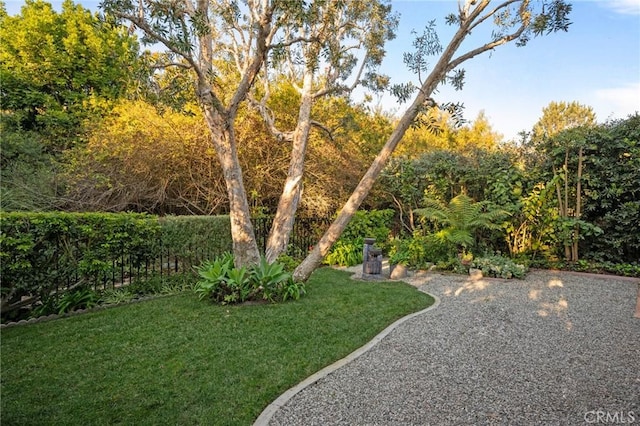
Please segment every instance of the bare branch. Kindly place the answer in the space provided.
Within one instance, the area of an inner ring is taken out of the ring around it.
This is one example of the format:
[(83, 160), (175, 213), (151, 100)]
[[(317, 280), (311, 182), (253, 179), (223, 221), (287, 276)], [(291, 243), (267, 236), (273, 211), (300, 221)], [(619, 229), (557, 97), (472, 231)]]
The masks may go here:
[(312, 120), (310, 121), (311, 125), (325, 132), (328, 136), (332, 143), (333, 141), (334, 143), (333, 131), (324, 125), (316, 121)]
[(186, 69), (190, 69), (194, 67), (190, 64), (171, 62), (167, 63), (158, 63), (150, 65), (150, 68), (155, 69), (165, 69), (171, 67), (176, 67)]
[(258, 34), (256, 38), (256, 47), (252, 58), (238, 86), (236, 91), (231, 100), (228, 110), (231, 116), (235, 116), (242, 100), (246, 98), (247, 94), (264, 62), (268, 50), (267, 47), (270, 42), (268, 38), (270, 34), (273, 34), (271, 24), (272, 17), (274, 10), (274, 6), (267, 1), (269, 0), (263, 0), (262, 9), (259, 22), (256, 23)]
[(251, 93), (247, 93), (247, 99), (250, 106), (260, 113), (267, 128), (272, 135), (280, 142), (292, 142), (294, 132), (290, 131), (288, 132), (284, 132), (278, 129), (275, 124), (275, 118), (272, 111), (266, 106), (266, 101), (267, 97), (265, 97), (259, 102), (253, 97)]

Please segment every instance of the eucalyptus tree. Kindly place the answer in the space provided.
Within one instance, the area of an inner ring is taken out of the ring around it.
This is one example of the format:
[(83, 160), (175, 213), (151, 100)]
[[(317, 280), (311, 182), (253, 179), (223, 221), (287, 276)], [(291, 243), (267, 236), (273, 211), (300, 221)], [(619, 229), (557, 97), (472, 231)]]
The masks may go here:
[[(142, 41), (153, 44), (162, 44), (168, 50), (166, 67), (175, 67), (187, 70), (195, 76), (195, 95), (205, 118), (218, 159), (221, 165), (228, 195), (234, 258), (237, 265), (256, 264), (260, 258), (252, 222), (239, 157), (234, 125), (240, 106), (245, 99), (264, 63), (280, 22), (290, 20), (286, 7), (296, 2), (283, 2), (276, 0), (247, 0), (240, 2), (233, 0), (150, 0), (146, 1), (128, 0), (105, 0), (102, 4), (103, 9), (131, 23), (133, 28), (142, 32)], [(233, 87), (219, 84), (220, 75), (227, 75), (229, 60), (233, 60), (237, 80)]]
[[(270, 130), (279, 140), (292, 142), (292, 154), (288, 173), (269, 244), (269, 257), (272, 261), (286, 246), (300, 197), (306, 147), (311, 124), (311, 108), (316, 98), (333, 94), (345, 95), (359, 85), (378, 89), (384, 86), (386, 79), (376, 74), (375, 69), (381, 62), (384, 41), (392, 36), (396, 23), (388, 7), (379, 2), (343, 1), (321, 1), (307, 2), (272, 0), (189, 0), (165, 1), (105, 0), (102, 5), (105, 10), (129, 22), (144, 35), (142, 41), (163, 44), (168, 50), (166, 65), (188, 70), (195, 75), (196, 97), (203, 111), (223, 172), (227, 188), (235, 259), (238, 265), (255, 263), (259, 255), (249, 209), (234, 127), (240, 104), (249, 96), (254, 106), (261, 111)], [(297, 124), (294, 130), (278, 130), (267, 106), (271, 84), (286, 69), (290, 71), (287, 78), (299, 85), (301, 99)], [(228, 77), (230, 68), (236, 79), (232, 88), (221, 80)], [(253, 93), (252, 88), (261, 71), (263, 84)]]
[[(570, 24), (568, 17), (572, 6), (563, 0), (502, 0), (495, 2), (488, 0), (459, 0), (457, 10), (446, 17), (446, 24), (456, 27), (455, 32), (446, 47), (441, 44), (433, 21), (427, 24), (424, 33), (414, 40), (415, 53), (405, 54), (405, 63), (417, 76), (418, 84), (410, 83), (396, 86), (394, 92), (403, 100), (413, 100), (399, 120), (395, 129), (332, 224), (303, 262), (298, 266), (293, 276), (299, 280), (306, 280), (328, 252), (331, 246), (338, 238), (371, 189), (407, 129), (420, 124), (425, 112), (437, 105), (432, 96), (435, 90), (443, 83), (450, 83), (457, 89), (462, 89), (465, 71), (459, 67), (467, 61), (481, 54), (511, 42), (519, 46), (525, 46), (532, 37), (568, 30)], [(458, 52), (462, 44), (472, 32), (478, 32), (487, 28), (492, 29), (489, 39), (463, 53)], [(451, 105), (445, 105), (455, 113), (457, 108)], [(432, 66), (429, 61), (432, 57), (435, 61)]]
[[(296, 212), (301, 199), (308, 139), (312, 126), (331, 135), (333, 129), (312, 118), (312, 107), (318, 98), (332, 96), (348, 96), (357, 86), (379, 92), (387, 85), (388, 77), (378, 74), (377, 70), (385, 54), (384, 43), (393, 37), (398, 20), (391, 12), (391, 7), (377, 0), (366, 1), (354, 0), (330, 1), (296, 2), (289, 19), (283, 22), (266, 64), (261, 74), (261, 82), (249, 96), (250, 102), (262, 115), (269, 130), (279, 141), (291, 143), (290, 163), (267, 244), (266, 253), (267, 260), (271, 262), (286, 250), (289, 238), (293, 228)], [(299, 104), (297, 120), (294, 129), (284, 130), (269, 106), (270, 96), (274, 85), (283, 84), (283, 80), (291, 83), (299, 96)]]

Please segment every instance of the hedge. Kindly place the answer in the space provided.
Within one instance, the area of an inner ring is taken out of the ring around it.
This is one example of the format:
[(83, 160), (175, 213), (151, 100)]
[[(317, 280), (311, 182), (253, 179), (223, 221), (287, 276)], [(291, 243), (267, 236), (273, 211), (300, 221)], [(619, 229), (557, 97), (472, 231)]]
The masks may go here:
[(229, 216), (193, 216), (160, 218), (146, 214), (122, 213), (11, 212), (0, 214), (0, 274), (2, 278), (1, 295), (3, 318), (13, 310), (55, 297), (59, 292), (80, 287), (103, 289), (146, 279), (160, 272), (191, 272), (194, 265), (207, 258), (212, 258), (232, 248)]
[(221, 215), (219, 216), (166, 216), (159, 219), (161, 226), (161, 237), (163, 249), (177, 257), (180, 262), (187, 268), (195, 267), (203, 258), (212, 259), (227, 251), (232, 251), (232, 241), (229, 215)]

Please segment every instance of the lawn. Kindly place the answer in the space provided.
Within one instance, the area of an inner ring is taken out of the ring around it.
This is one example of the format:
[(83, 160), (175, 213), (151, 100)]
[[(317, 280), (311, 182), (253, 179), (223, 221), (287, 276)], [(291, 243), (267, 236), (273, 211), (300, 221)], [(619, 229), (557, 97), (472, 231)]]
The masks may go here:
[(48, 322), (5, 329), (1, 333), (1, 420), (3, 425), (105, 425), (109, 424), (138, 425), (249, 425), (269, 403), (290, 387), (361, 346), (396, 319), (429, 306), (434, 300), (405, 283), (352, 281), (346, 272), (323, 268), (315, 272), (307, 284), (308, 294), (298, 301), (281, 304), (265, 304), (238, 306), (215, 306), (200, 300), (192, 292)]

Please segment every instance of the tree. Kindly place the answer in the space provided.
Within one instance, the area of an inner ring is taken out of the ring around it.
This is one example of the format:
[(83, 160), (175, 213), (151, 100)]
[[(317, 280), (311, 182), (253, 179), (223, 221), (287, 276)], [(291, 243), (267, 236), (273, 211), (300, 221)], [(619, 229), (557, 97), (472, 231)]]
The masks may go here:
[(499, 134), (494, 132), (483, 111), (480, 111), (475, 120), (468, 125), (458, 126), (452, 121), (449, 113), (438, 108), (433, 108), (424, 114), (429, 116), (429, 126), (412, 127), (407, 131), (398, 147), (394, 152), (394, 156), (403, 156), (411, 158), (415, 158), (428, 151), (438, 150), (469, 151), (480, 148), (487, 149), (495, 149), (503, 137)]
[[(281, 21), (290, 19), (288, 6), (293, 7), (295, 2), (288, 3), (271, 0), (247, 0), (242, 6), (234, 0), (207, 0), (157, 1), (137, 2), (129, 0), (105, 0), (102, 5), (105, 10), (129, 22), (143, 33), (143, 42), (163, 44), (168, 50), (167, 61), (163, 66), (187, 69), (194, 74), (196, 98), (205, 119), (224, 177), (229, 203), (234, 260), (237, 266), (256, 264), (260, 256), (250, 215), (250, 208), (244, 183), (234, 125), (242, 102), (246, 97), (263, 65)], [(228, 75), (227, 68), (233, 65), (236, 77), (234, 86), (220, 85), (218, 80), (220, 75)], [(229, 63), (233, 57), (237, 61)]]
[(464, 151), (468, 151), (479, 148), (488, 150), (495, 149), (502, 138), (501, 134), (494, 132), (484, 112), (485, 111), (480, 111), (477, 117), (469, 126), (465, 126), (456, 131), (454, 139), (456, 149)]
[[(196, 75), (198, 104), (202, 107), (224, 174), (229, 196), (235, 259), (239, 266), (257, 262), (258, 253), (253, 232), (234, 127), (241, 102), (248, 97), (256, 108), (264, 114), (266, 122), (280, 140), (290, 140), (293, 144), (290, 167), (277, 213), (268, 252), (270, 260), (285, 248), (300, 197), (307, 140), (312, 123), (310, 111), (315, 99), (328, 94), (344, 94), (361, 84), (376, 88), (383, 87), (385, 80), (373, 73), (383, 56), (382, 43), (391, 36), (394, 25), (389, 13), (389, 7), (376, 2), (283, 2), (275, 0), (249, 0), (241, 3), (234, 0), (179, 1), (173, 2), (154, 1), (139, 3), (126, 0), (106, 0), (103, 5), (105, 9), (130, 22), (145, 34), (143, 40), (163, 43), (170, 51), (166, 65), (190, 69)], [(301, 102), (296, 127), (291, 133), (278, 130), (267, 105), (272, 81), (278, 82), (280, 77), (273, 74), (283, 69), (267, 69), (263, 63), (294, 65), (297, 58), (302, 58), (303, 66), (294, 68), (289, 80), (300, 87)], [(218, 80), (230, 64), (237, 76), (232, 90), (222, 90)], [(366, 51), (353, 82), (347, 85), (347, 77), (358, 63), (356, 48)], [(253, 93), (251, 89), (262, 70), (264, 84)], [(352, 40), (355, 45), (343, 44)]]
[(140, 101), (121, 101), (106, 118), (93, 126), (85, 144), (74, 148), (65, 153), (66, 162), (64, 175), (67, 186), (66, 207), (73, 210), (90, 211), (141, 211), (159, 214), (209, 214), (222, 211), (227, 199), (220, 168), (216, 166), (216, 159), (207, 136), (207, 130), (199, 109), (194, 105), (186, 105), (186, 114), (168, 110), (161, 114), (154, 106)]
[[(497, 4), (494, 8), (490, 8), (491, 0), (469, 0), (459, 2), (458, 12), (446, 16), (446, 22), (450, 25), (455, 25), (457, 29), (446, 48), (441, 45), (435, 31), (435, 23), (431, 22), (426, 28), (424, 34), (417, 37), (414, 43), (415, 53), (405, 55), (405, 63), (418, 75), (420, 86), (408, 85), (397, 86), (395, 92), (404, 100), (408, 100), (413, 93), (417, 93), (384, 146), (332, 224), (313, 250), (294, 272), (294, 278), (301, 280), (306, 280), (328, 252), (331, 246), (339, 237), (353, 215), (368, 194), (396, 147), (409, 127), (419, 122), (420, 115), (437, 104), (430, 96), (442, 82), (448, 82), (461, 90), (465, 73), (459, 66), (478, 55), (510, 42), (514, 42), (519, 46), (525, 46), (531, 37), (559, 31), (567, 31), (570, 24), (568, 17), (572, 6), (561, 0), (551, 0), (534, 3), (528, 0), (508, 0)], [(456, 55), (462, 43), (472, 31), (491, 21), (497, 26), (490, 41), (457, 56)], [(434, 66), (429, 70), (428, 57), (440, 55)]]
[(594, 126), (596, 123), (596, 116), (591, 107), (585, 106), (575, 101), (571, 102), (552, 102), (542, 110), (542, 116), (536, 124), (534, 125), (531, 138), (533, 143), (537, 145), (543, 144), (562, 131), (573, 128), (583, 126)]
[[(588, 228), (581, 219), (582, 199), (582, 178), (584, 161), (585, 135), (596, 123), (595, 115), (591, 107), (583, 106), (576, 102), (566, 103), (551, 102), (548, 107), (543, 109), (543, 115), (533, 129), (532, 141), (538, 148), (546, 154), (551, 163), (554, 177), (558, 176), (562, 179), (555, 179), (556, 185), (556, 190), (561, 221), (560, 228), (561, 239), (564, 243), (565, 257), (566, 261), (578, 261), (578, 241), (580, 237), (580, 227)], [(574, 176), (570, 176), (570, 158), (577, 150), (577, 163)], [(572, 202), (573, 208), (570, 204), (570, 197), (576, 200)], [(575, 189), (569, 187), (575, 183)], [(563, 181), (564, 187), (560, 187)]]
[(624, 119), (607, 122), (590, 131), (586, 136), (587, 140), (585, 149), (584, 198), (583, 219), (603, 229), (601, 235), (587, 235), (582, 242), (583, 252), (592, 259), (620, 263), (632, 263), (640, 260), (640, 115), (636, 113)]
[[(397, 25), (397, 18), (391, 14), (391, 7), (376, 0), (339, 2), (333, 1), (297, 2), (290, 19), (282, 23), (281, 40), (271, 51), (268, 66), (263, 69), (260, 86), (249, 97), (251, 103), (263, 116), (272, 134), (278, 139), (292, 144), (289, 168), (279, 200), (266, 248), (266, 259), (272, 263), (286, 249), (302, 194), (305, 163), (309, 134), (313, 126), (330, 135), (334, 130), (312, 119), (312, 107), (319, 98), (330, 96), (346, 96), (359, 86), (379, 90), (386, 86), (388, 78), (377, 74), (376, 70), (383, 58), (385, 41), (394, 37), (394, 31)], [(283, 78), (290, 82), (295, 89), (299, 100), (298, 115), (293, 130), (282, 130), (268, 104), (273, 84), (282, 84)]]
[(3, 115), (7, 115), (16, 128), (39, 131), (47, 139), (49, 151), (58, 153), (72, 144), (71, 140), (81, 134), (86, 118), (98, 116), (107, 109), (105, 104), (119, 98), (130, 88), (138, 70), (137, 65), (138, 45), (134, 38), (127, 34), (126, 29), (100, 19), (79, 5), (75, 5), (71, 0), (64, 0), (60, 14), (54, 11), (51, 5), (41, 0), (27, 0), (18, 16), (7, 16), (3, 3), (0, 3), (0, 73)]

